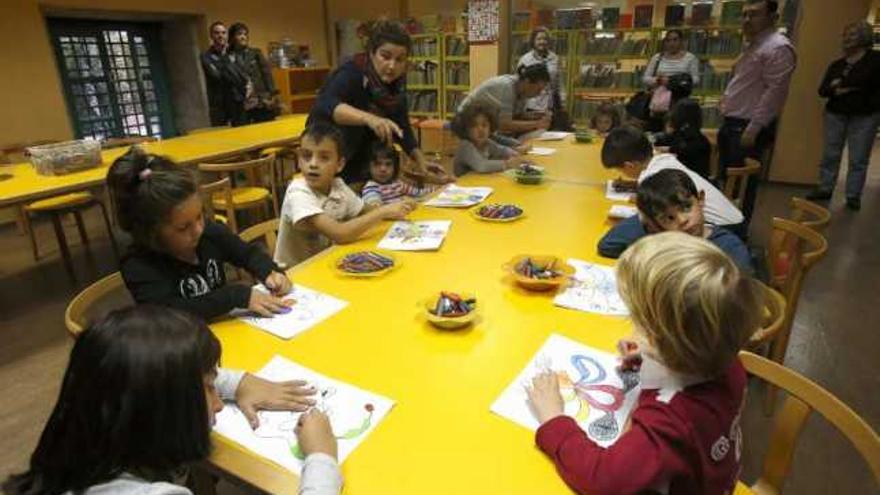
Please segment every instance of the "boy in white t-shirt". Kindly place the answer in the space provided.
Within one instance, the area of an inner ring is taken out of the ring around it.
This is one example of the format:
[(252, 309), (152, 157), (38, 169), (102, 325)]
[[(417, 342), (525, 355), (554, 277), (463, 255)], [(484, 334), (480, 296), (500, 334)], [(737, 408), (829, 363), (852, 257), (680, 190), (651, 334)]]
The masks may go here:
[(309, 127), (302, 133), (299, 154), (299, 167), (303, 175), (293, 180), (288, 187), (282, 206), (278, 239), (274, 256), (276, 262), (292, 266), (314, 255), (333, 244), (345, 244), (355, 242), (371, 228), (383, 220), (401, 220), (416, 207), (412, 199), (381, 206), (367, 205), (337, 176), (346, 165), (342, 149), (342, 135), (337, 127), (327, 124), (319, 123)]
[(617, 168), (628, 178), (637, 179), (639, 183), (661, 170), (674, 169), (684, 172), (692, 179), (698, 191), (704, 192), (705, 196), (704, 214), (706, 223), (715, 226), (727, 226), (736, 232), (744, 220), (743, 214), (722, 192), (698, 174), (679, 162), (675, 155), (665, 153), (654, 156), (652, 146), (641, 130), (630, 126), (622, 126), (611, 131), (604, 142), (601, 155), (603, 165), (607, 168)]

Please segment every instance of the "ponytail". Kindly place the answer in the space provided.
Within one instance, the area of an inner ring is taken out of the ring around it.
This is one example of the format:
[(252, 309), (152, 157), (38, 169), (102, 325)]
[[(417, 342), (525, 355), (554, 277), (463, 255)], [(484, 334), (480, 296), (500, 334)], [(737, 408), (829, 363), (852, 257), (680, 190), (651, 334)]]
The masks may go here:
[(125, 154), (114, 161), (110, 168), (107, 180), (114, 202), (116, 217), (121, 228), (131, 235), (136, 245), (157, 249), (156, 234), (158, 228), (167, 218), (171, 211), (198, 191), (197, 182), (192, 173), (165, 157), (146, 153), (133, 146)]

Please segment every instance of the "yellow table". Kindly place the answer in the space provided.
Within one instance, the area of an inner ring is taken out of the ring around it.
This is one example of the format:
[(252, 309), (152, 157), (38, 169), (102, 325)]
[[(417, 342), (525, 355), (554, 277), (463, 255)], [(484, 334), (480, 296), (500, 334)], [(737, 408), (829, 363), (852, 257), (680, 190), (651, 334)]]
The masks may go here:
[[(579, 184), (550, 181), (538, 186), (521, 186), (505, 175), (465, 176), (460, 185), (494, 187), (489, 202), (514, 202), (524, 207), (526, 218), (509, 224), (486, 223), (472, 218), (467, 210), (420, 207), (411, 219), (452, 219), (452, 228), (438, 252), (396, 253), (401, 266), (380, 279), (354, 279), (337, 275), (330, 264), (344, 250), (374, 248), (389, 224), (383, 224), (370, 237), (354, 245), (335, 248), (292, 270), (293, 281), (350, 302), (346, 309), (288, 342), (235, 320), (220, 322), (211, 326), (223, 343), (223, 366), (258, 371), (276, 353), (326, 374), (396, 400), (391, 413), (343, 464), (347, 494), (545, 494), (569, 492), (550, 463), (534, 445), (533, 433), (488, 411), (491, 404), (529, 360), (550, 333), (557, 332), (609, 352), (630, 330), (626, 320), (554, 307), (551, 294), (528, 293), (511, 285), (500, 266), (519, 253), (545, 254), (599, 261), (595, 244), (607, 228), (606, 214), (611, 204), (604, 196), (603, 182), (618, 175), (602, 169), (598, 161), (598, 145), (561, 143), (557, 154), (534, 159), (547, 168), (547, 173)], [(297, 477), (215, 435), (217, 447), (212, 459), (215, 465), (271, 493), (296, 493)], [(439, 290), (475, 292), (483, 319), (471, 329), (454, 332), (438, 331), (424, 320), (418, 303)]]
[[(191, 165), (248, 151), (290, 143), (296, 140), (304, 128), (307, 115), (296, 115), (270, 122), (204, 132), (145, 144), (144, 148), (149, 152), (168, 156), (180, 164)], [(0, 207), (31, 201), (64, 193), (90, 188), (104, 184), (108, 168), (114, 160), (125, 152), (128, 148), (118, 148), (102, 152), (103, 164), (96, 168), (60, 176), (39, 176), (30, 163), (24, 163), (0, 166)], [(12, 176), (6, 180), (1, 178), (7, 174)]]

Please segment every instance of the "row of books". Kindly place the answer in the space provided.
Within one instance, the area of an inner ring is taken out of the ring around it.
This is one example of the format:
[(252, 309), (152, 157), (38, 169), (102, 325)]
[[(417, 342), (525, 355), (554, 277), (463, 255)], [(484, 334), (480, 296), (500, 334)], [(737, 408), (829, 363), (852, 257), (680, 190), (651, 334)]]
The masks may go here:
[[(578, 87), (609, 89), (613, 88), (620, 89), (631, 89), (635, 91), (641, 89), (644, 85), (642, 80), (647, 66), (637, 66), (631, 71), (619, 71), (616, 64), (604, 63), (606, 64), (581, 64), (579, 76), (574, 86)], [(700, 82), (694, 86), (694, 91), (701, 91), (722, 92), (727, 85), (732, 75), (730, 72), (716, 72), (710, 62), (702, 62), (700, 70)]]
[[(514, 12), (512, 26), (514, 31), (526, 31), (536, 25), (552, 26), (556, 29), (581, 29), (598, 27), (604, 29), (627, 28), (653, 28), (654, 12), (654, 5), (636, 5), (631, 13), (622, 13), (620, 7), (607, 7), (595, 12), (592, 7), (563, 8), (554, 10), (540, 9), (533, 13), (528, 11)], [(688, 7), (680, 2), (667, 6), (664, 13), (664, 26), (669, 27), (689, 25), (697, 26), (713, 24), (714, 0), (697, 0), (690, 6), (690, 17), (688, 17)], [(744, 3), (742, 0), (724, 0), (721, 7), (721, 15), (718, 23), (722, 25), (738, 25), (741, 20), (741, 14)]]
[(448, 91), (446, 95), (446, 111), (450, 113), (454, 113), (466, 97), (468, 93), (464, 91)]
[[(589, 121), (596, 113), (598, 107), (607, 102), (602, 100), (584, 99), (575, 99), (573, 103), (572, 114), (572, 119), (576, 121)], [(625, 114), (625, 109), (624, 111), (625, 102), (621, 99), (613, 102), (615, 107), (622, 119)]]
[(430, 90), (419, 91), (407, 91), (407, 98), (408, 108), (410, 112), (438, 112), (438, 92)]
[(716, 33), (711, 33), (704, 30), (697, 30), (686, 33), (685, 39), (686, 45), (686, 49), (696, 55), (704, 55), (708, 56), (717, 55), (736, 55), (740, 53), (742, 49), (743, 39), (739, 32), (731, 31), (720, 31)]
[(412, 40), (412, 55), (417, 57), (432, 56), (437, 56), (439, 55), (437, 38), (430, 37), (428, 38), (416, 38)]
[(650, 39), (646, 38), (638, 38), (626, 37), (621, 34), (614, 37), (598, 37), (591, 35), (585, 38), (581, 38), (578, 48), (578, 55), (614, 55), (637, 56), (647, 56), (652, 48), (652, 43)]
[(453, 85), (469, 85), (470, 83), (469, 77), (470, 69), (468, 62), (448, 62), (446, 66), (446, 84)]
[(437, 76), (438, 68), (438, 64), (430, 61), (425, 61), (417, 64), (411, 64), (409, 71), (407, 73), (407, 84), (431, 85), (439, 83)]
[(445, 39), (447, 43), (446, 50), (446, 55), (451, 56), (463, 56), (468, 55), (469, 51), (467, 38), (463, 37), (449, 37)]

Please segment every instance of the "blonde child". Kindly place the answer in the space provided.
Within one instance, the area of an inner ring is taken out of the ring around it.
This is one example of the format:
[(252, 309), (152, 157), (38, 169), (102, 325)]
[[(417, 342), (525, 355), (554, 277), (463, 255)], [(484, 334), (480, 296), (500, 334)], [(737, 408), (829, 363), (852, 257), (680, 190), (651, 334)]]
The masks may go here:
[(400, 157), (397, 151), (378, 141), (372, 145), (369, 173), (370, 173), (370, 180), (366, 182), (361, 193), (364, 203), (368, 206), (388, 204), (398, 202), (408, 198), (419, 198), (436, 190), (439, 186), (431, 184), (417, 185), (399, 178), (400, 172)]
[(503, 171), (510, 168), (514, 168), (527, 161), (516, 149), (497, 143), (492, 137), (498, 127), (498, 112), (491, 104), (480, 101), (476, 101), (462, 109), (456, 116), (453, 125), (453, 129), (460, 139), (459, 145), (454, 160), (454, 172), (457, 177), (472, 171), (479, 173), (491, 173)]
[(732, 493), (740, 472), (741, 435), (740, 418), (745, 396), (746, 374), (736, 355), (760, 324), (762, 302), (754, 279), (742, 273), (724, 252), (705, 240), (679, 232), (666, 232), (642, 238), (624, 253), (617, 266), (619, 291), (631, 314), (637, 342), (624, 347), (630, 350), (623, 364), (639, 371), (642, 389), (627, 430), (612, 446), (603, 449), (589, 439), (572, 418), (565, 416), (556, 373), (547, 372), (537, 375), (528, 390), (529, 400), (541, 425), (536, 434), (537, 445), (552, 459), (565, 482), (579, 493), (604, 494), (645, 493), (723, 495)]
[(342, 151), (342, 136), (338, 128), (330, 124), (316, 123), (302, 133), (299, 161), (302, 177), (293, 180), (289, 185), (282, 207), (278, 240), (275, 253), (275, 261), (291, 266), (311, 257), (332, 244), (348, 244), (356, 241), (371, 228), (383, 220), (401, 220), (415, 208), (415, 203), (410, 199), (387, 205), (367, 205), (337, 176), (346, 166)]

